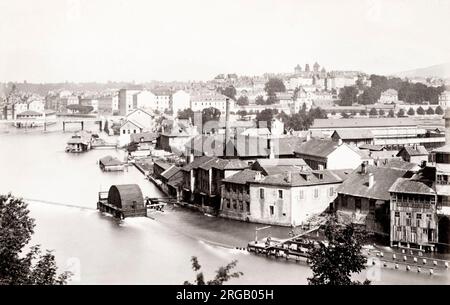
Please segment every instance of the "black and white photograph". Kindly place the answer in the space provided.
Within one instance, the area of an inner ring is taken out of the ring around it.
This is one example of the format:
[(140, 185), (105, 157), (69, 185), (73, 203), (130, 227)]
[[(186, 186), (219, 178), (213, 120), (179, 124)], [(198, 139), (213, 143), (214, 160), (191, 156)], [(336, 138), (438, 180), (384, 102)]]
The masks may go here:
[[(167, 300), (206, 303), (234, 300), (274, 301), (281, 296), (276, 287), (287, 285), (311, 286), (449, 285), (450, 278), (450, 1), (442, 0), (187, 0), (0, 0), (0, 286), (45, 285), (57, 286), (116, 285), (178, 286)], [(202, 285), (234, 287), (214, 293)]]

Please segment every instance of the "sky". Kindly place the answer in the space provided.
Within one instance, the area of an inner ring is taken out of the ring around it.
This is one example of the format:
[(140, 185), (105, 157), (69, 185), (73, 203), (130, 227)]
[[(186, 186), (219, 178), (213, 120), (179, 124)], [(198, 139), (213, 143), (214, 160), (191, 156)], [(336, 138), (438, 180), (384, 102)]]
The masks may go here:
[(357, 70), (369, 73), (388, 74), (446, 62), (450, 62), (450, 40), (448, 36), (450, 28), (450, 1), (444, 0), (252, 0), (163, 0), (158, 1), (150, 0), (16, 0), (0, 2), (0, 81), (54, 82), (123, 81), (144, 82), (154, 80), (208, 80), (220, 73), (236, 73), (240, 75), (258, 75), (268, 72), (292, 72), (295, 65), (317, 62), (328, 70)]

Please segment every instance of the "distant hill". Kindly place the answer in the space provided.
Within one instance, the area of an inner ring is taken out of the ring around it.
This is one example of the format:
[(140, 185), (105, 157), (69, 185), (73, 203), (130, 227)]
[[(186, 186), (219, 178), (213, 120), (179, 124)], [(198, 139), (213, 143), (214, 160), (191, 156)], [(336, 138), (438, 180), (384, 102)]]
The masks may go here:
[(446, 78), (450, 78), (450, 61), (449, 63), (445, 63), (431, 66), (412, 70), (400, 72), (395, 74), (396, 76), (403, 77), (429, 77)]

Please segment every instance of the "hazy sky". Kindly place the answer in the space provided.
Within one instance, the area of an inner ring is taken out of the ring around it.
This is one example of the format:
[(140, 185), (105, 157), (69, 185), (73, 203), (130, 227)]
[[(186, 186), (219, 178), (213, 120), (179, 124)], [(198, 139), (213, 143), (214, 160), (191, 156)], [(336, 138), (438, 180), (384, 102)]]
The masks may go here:
[(450, 0), (388, 0), (384, 1), (368, 0), (239, 0), (166, 0), (162, 1), (140, 0), (15, 0), (0, 2), (0, 81), (24, 81), (33, 82), (134, 80), (138, 82), (154, 80), (207, 80), (220, 73), (232, 73), (256, 75), (266, 72), (290, 72), (297, 63), (303, 65), (317, 61), (328, 69), (348, 69), (379, 73), (391, 73), (450, 61)]

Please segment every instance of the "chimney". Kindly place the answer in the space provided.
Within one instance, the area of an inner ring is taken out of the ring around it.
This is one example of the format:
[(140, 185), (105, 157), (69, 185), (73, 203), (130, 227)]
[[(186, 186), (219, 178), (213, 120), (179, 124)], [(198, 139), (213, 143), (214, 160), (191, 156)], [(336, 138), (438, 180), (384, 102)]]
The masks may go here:
[(273, 139), (272, 138), (268, 138), (269, 154), (269, 159), (273, 159), (275, 158), (274, 151)]
[(367, 161), (363, 161), (361, 165), (361, 174), (367, 174)]
[(306, 141), (309, 141), (311, 138), (311, 131), (308, 131), (306, 134)]
[(368, 177), (369, 175), (368, 187), (371, 188), (374, 184), (374, 177), (373, 173), (369, 173)]
[(225, 132), (224, 147), (223, 156), (226, 156), (227, 154), (226, 147), (227, 147), (226, 143), (229, 141), (230, 133), (229, 127), (230, 113), (230, 99), (228, 98), (226, 98), (226, 107), (225, 126)]

